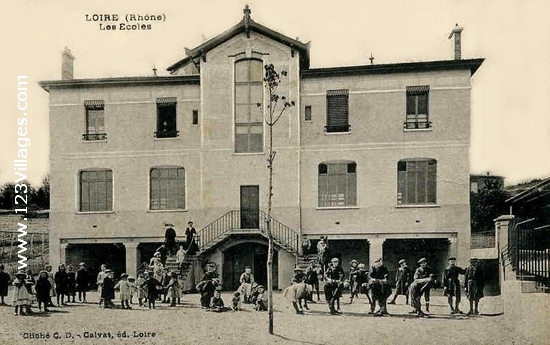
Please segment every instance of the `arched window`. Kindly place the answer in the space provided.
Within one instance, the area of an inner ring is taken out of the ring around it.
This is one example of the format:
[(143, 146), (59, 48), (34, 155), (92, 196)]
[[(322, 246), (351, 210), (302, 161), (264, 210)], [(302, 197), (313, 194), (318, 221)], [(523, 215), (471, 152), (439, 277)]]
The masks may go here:
[(437, 163), (435, 159), (421, 158), (408, 159), (400, 160), (397, 165), (398, 175), (398, 187), (397, 204), (436, 204), (437, 167)]
[(112, 195), (113, 187), (112, 170), (106, 169), (92, 169), (88, 170), (83, 170), (79, 172), (79, 212), (91, 212), (112, 211)]
[(150, 210), (170, 210), (185, 209), (185, 171), (183, 167), (156, 167), (151, 169), (150, 174)]
[(239, 60), (235, 64), (235, 152), (239, 153), (258, 152), (263, 152), (263, 107), (259, 107), (258, 104), (263, 104), (263, 61), (256, 59)]
[(332, 161), (319, 164), (318, 169), (318, 207), (332, 207), (357, 206), (357, 184), (356, 163), (351, 161)]

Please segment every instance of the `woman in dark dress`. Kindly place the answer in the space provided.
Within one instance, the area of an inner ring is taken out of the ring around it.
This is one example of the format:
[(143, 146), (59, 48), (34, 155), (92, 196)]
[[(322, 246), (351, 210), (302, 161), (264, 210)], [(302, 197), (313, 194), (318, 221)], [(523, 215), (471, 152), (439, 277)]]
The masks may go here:
[(196, 242), (196, 238), (197, 232), (193, 225), (192, 221), (188, 222), (188, 226), (185, 232), (186, 238), (187, 251), (187, 255), (194, 255), (198, 249), (197, 243)]
[(8, 288), (11, 283), (11, 278), (8, 273), (4, 272), (5, 268), (4, 264), (0, 264), (0, 305), (6, 305), (4, 299), (8, 294)]

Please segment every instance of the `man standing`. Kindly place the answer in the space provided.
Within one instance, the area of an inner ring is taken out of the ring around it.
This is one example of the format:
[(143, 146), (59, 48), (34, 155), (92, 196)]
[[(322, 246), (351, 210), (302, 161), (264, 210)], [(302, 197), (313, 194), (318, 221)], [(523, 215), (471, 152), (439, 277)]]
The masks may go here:
[(193, 225), (193, 221), (188, 221), (188, 226), (185, 232), (186, 237), (187, 253), (189, 255), (193, 255), (195, 254), (197, 250), (196, 245), (196, 238), (197, 232)]
[(324, 291), (331, 315), (340, 314), (342, 313), (339, 307), (335, 309), (335, 302), (338, 302), (338, 307), (340, 302), (338, 301), (341, 296), (345, 274), (342, 268), (339, 264), (339, 258), (334, 258), (331, 260), (332, 266), (327, 269), (326, 272), (327, 283), (325, 284)]
[(396, 289), (392, 299), (388, 304), (395, 304), (396, 299), (398, 295), (405, 295), (406, 301), (406, 305), (410, 304), (409, 303), (409, 296), (408, 289), (410, 284), (412, 280), (412, 273), (409, 267), (408, 267), (405, 259), (401, 259), (399, 262), (400, 267), (397, 270), (395, 279), (396, 283)]
[[(444, 295), (447, 296), (449, 306), (451, 310), (451, 314), (462, 314), (462, 311), (460, 311), (459, 306), (461, 298), (461, 294), (460, 283), (458, 278), (460, 274), (465, 274), (465, 270), (462, 268), (456, 265), (456, 259), (457, 258), (453, 257), (448, 258), (449, 264), (448, 268), (444, 270), (443, 277)], [(455, 299), (455, 303), (453, 308), (453, 296)]]
[[(432, 268), (427, 265), (427, 259), (423, 257), (418, 262), (419, 266), (416, 270), (414, 276), (414, 280), (420, 279), (429, 278), (430, 274), (432, 274)], [(431, 289), (427, 288), (423, 290), (424, 297), (426, 305), (426, 310), (429, 314), (430, 298), (430, 290)]]
[[(378, 316), (390, 314), (387, 311), (386, 299), (391, 295), (391, 289), (387, 281), (389, 275), (389, 271), (383, 264), (382, 258), (378, 258), (374, 263), (370, 270), (370, 279), (369, 286), (371, 293), (372, 297), (371, 312)], [(374, 311), (377, 300), (379, 305), (379, 310), (375, 313)]]

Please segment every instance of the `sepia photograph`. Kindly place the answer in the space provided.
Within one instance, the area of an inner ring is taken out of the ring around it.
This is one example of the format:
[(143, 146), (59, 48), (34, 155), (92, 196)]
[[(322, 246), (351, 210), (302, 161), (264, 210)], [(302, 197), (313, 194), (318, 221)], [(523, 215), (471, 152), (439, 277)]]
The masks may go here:
[(548, 344), (550, 322), (550, 3), (543, 0), (310, 1), (208, 0), (203, 1), (7, 0), (0, 2), (0, 62), (3, 67), (0, 86), (0, 344), (379, 344)]

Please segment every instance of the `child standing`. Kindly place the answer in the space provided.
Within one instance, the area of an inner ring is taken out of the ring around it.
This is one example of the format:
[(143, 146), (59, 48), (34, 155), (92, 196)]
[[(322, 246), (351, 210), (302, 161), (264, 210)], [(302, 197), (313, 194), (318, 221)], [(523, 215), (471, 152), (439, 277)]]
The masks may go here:
[(65, 265), (61, 264), (58, 268), (58, 272), (56, 272), (54, 277), (56, 294), (57, 294), (57, 302), (58, 306), (62, 306), (61, 305), (65, 306), (67, 305), (64, 300), (65, 296), (66, 294), (67, 296), (67, 273), (65, 269)]
[(31, 269), (27, 269), (26, 271), (25, 282), (25, 286), (29, 294), (29, 300), (28, 313), (31, 314), (32, 312), (30, 308), (31, 306), (36, 300), (34, 289), (36, 282)]
[(130, 287), (130, 304), (133, 305), (133, 298), (135, 295), (137, 299), (138, 289), (138, 288), (136, 284), (136, 280), (134, 277), (130, 276), (129, 275), (128, 280)]
[(113, 287), (116, 289), (120, 289), (120, 297), (122, 309), (131, 309), (130, 304), (129, 306), (130, 293), (131, 287), (129, 282), (128, 281), (128, 274), (124, 273), (121, 276), (121, 280)]
[(179, 281), (177, 277), (177, 273), (176, 272), (172, 272), (171, 274), (171, 278), (167, 287), (167, 292), (168, 296), (170, 299), (170, 306), (176, 306), (176, 301), (177, 299), (177, 304), (180, 304), (181, 298), (181, 290)]
[(41, 310), (42, 302), (44, 305), (44, 312), (49, 312), (48, 306), (50, 290), (51, 290), (51, 285), (49, 281), (47, 271), (43, 271), (40, 272), (38, 280), (35, 286), (36, 295), (38, 303), (39, 310)]
[(106, 275), (104, 279), (103, 278), (102, 294), (101, 296), (104, 301), (104, 307), (106, 308), (110, 308), (114, 307), (114, 303), (111, 301), (116, 298), (115, 297), (115, 292), (114, 273), (112, 270), (108, 269), (105, 270)]
[(0, 300), (0, 305), (6, 305), (4, 299), (8, 294), (8, 288), (11, 283), (11, 278), (8, 273), (4, 272), (5, 268), (4, 264), (0, 264), (0, 296), (1, 302)]
[(90, 282), (90, 275), (88, 271), (84, 262), (81, 262), (75, 276), (76, 288), (78, 292), (79, 302), (82, 303), (87, 303), (86, 299), (86, 295)]
[[(75, 299), (76, 295), (76, 275), (73, 264), (72, 266), (70, 263), (67, 267), (67, 302), (76, 303)], [(70, 302), (69, 299), (73, 299)]]
[(142, 288), (146, 288), (147, 293), (147, 297), (149, 305), (149, 309), (153, 308), (154, 310), (155, 308), (155, 302), (158, 297), (158, 290), (163, 288), (162, 287), (161, 283), (152, 276), (148, 273), (150, 272), (146, 272), (145, 271), (144, 276), (145, 281), (144, 282), (141, 286)]
[(145, 287), (143, 287), (145, 281), (143, 272), (138, 272), (138, 277), (136, 281), (137, 293), (138, 302), (140, 307), (143, 306), (144, 300), (145, 299), (147, 295)]
[(46, 265), (45, 268), (47, 272), (49, 281), (51, 286), (50, 293), (50, 297), (48, 302), (48, 306), (54, 306), (53, 302), (52, 301), (52, 297), (55, 297), (56, 295), (54, 286), (54, 276), (52, 272), (52, 268), (53, 269), (51, 265)]
[(176, 262), (177, 262), (180, 273), (181, 274), (183, 274), (183, 272), (185, 257), (186, 252), (183, 248), (185, 247), (182, 245), (181, 246), (180, 244), (179, 249), (176, 254)]
[(106, 276), (107, 276), (106, 269), (107, 269), (105, 264), (102, 264), (100, 267), (100, 272), (98, 273), (96, 281), (98, 286), (97, 290), (100, 297), (99, 306), (101, 307), (103, 300), (102, 294), (103, 286), (103, 281)]
[(14, 315), (25, 315), (25, 311), (27, 308), (30, 310), (29, 304), (30, 302), (30, 296), (27, 289), (25, 285), (25, 279), (26, 275), (24, 271), (21, 270), (17, 272), (16, 277), (14, 284), (15, 288), (13, 292), (13, 297)]

